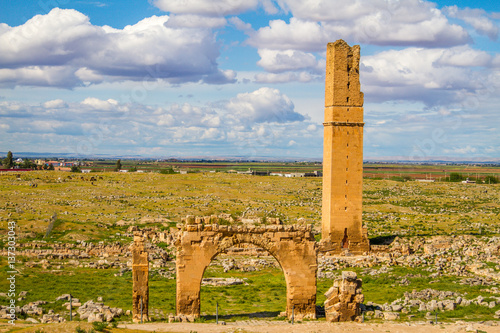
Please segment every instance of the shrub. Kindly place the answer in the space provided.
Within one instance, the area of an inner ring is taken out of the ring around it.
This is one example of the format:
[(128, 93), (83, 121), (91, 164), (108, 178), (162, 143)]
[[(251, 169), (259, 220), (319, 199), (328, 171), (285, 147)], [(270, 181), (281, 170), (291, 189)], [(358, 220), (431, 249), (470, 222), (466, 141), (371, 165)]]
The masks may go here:
[(169, 168), (163, 169), (162, 169), (158, 172), (161, 174), (173, 174), (175, 173), (172, 167)]
[(451, 182), (458, 182), (464, 180), (464, 178), (461, 174), (457, 173), (450, 173), (450, 177), (449, 175), (448, 180)]
[(99, 332), (103, 332), (108, 327), (108, 323), (106, 322), (93, 322), (92, 325), (95, 330)]
[(76, 333), (94, 333), (96, 332), (92, 329), (89, 329), (87, 332), (84, 328), (83, 330), (80, 326), (77, 326), (76, 329)]
[(499, 181), (500, 180), (496, 177), (490, 175), (485, 177), (484, 182), (486, 184), (497, 184)]

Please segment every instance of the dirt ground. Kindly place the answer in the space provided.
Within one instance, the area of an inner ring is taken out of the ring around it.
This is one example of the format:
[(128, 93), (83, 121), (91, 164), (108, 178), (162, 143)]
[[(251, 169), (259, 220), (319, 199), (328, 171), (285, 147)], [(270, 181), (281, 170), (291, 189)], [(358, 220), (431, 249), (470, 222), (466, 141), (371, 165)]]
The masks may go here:
[(483, 323), (465, 323), (442, 324), (434, 325), (427, 323), (375, 323), (337, 323), (315, 322), (305, 322), (298, 324), (292, 325), (288, 323), (257, 321), (247, 321), (243, 322), (231, 322), (224, 326), (222, 325), (198, 323), (174, 323), (170, 324), (162, 323), (134, 324), (119, 326), (135, 330), (139, 330), (159, 332), (186, 332), (190, 333), (194, 332), (219, 333), (253, 332), (266, 333), (287, 333), (312, 332), (316, 333), (329, 332), (389, 332), (432, 333), (437, 332), (441, 333), (446, 332), (456, 333), (461, 332), (500, 332), (500, 327), (497, 322)]
[[(134, 324), (120, 324), (117, 329), (113, 329), (106, 331), (113, 333), (169, 332), (182, 333), (286, 333), (302, 333), (306, 332), (323, 333), (355, 332), (364, 333), (370, 332), (413, 333), (448, 333), (475, 332), (480, 333), (484, 332), (491, 333), (500, 332), (500, 321), (480, 323), (460, 322), (439, 324), (435, 325), (424, 322), (415, 322), (411, 323), (397, 322), (365, 323), (327, 323), (323, 321), (315, 321), (293, 324), (282, 322), (255, 320), (231, 322), (224, 325), (212, 323), (156, 323)], [(68, 322), (56, 324), (37, 324), (17, 323), (13, 326), (5, 322), (0, 322), (0, 332), (19, 332), (32, 333), (36, 332), (53, 333), (66, 333), (75, 332), (77, 326), (88, 330), (93, 326), (85, 322)]]

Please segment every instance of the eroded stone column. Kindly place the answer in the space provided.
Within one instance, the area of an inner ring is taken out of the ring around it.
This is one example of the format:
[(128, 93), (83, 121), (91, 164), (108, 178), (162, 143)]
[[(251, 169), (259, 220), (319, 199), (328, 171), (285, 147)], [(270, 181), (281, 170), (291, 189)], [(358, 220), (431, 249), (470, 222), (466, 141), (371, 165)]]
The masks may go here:
[(148, 253), (145, 248), (144, 237), (139, 233), (134, 233), (134, 243), (132, 246), (132, 265), (133, 287), (133, 322), (141, 322), (141, 306), (142, 308), (142, 321), (149, 321), (148, 313), (149, 291), (149, 268)]

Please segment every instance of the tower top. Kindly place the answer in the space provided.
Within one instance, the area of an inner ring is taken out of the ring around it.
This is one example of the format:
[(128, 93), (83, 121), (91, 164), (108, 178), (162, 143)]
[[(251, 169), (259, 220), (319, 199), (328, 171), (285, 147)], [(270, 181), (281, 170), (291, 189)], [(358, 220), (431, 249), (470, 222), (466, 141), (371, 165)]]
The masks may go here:
[(334, 106), (355, 106), (359, 107), (363, 106), (364, 100), (363, 94), (360, 90), (359, 72), (360, 52), (360, 45), (355, 45), (350, 47), (344, 40), (340, 39), (335, 42), (327, 44), (326, 70), (325, 87), (325, 107)]

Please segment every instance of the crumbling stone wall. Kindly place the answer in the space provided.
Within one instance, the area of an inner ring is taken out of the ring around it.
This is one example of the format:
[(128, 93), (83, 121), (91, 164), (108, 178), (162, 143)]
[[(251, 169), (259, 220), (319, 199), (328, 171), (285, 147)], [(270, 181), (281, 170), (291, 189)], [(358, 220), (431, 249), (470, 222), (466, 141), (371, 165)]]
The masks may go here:
[(144, 238), (137, 232), (134, 236), (134, 242), (132, 246), (132, 266), (133, 288), (133, 309), (132, 313), (134, 322), (141, 322), (141, 299), (142, 301), (142, 321), (149, 321), (148, 313), (149, 291), (149, 268), (148, 253), (145, 248)]
[(328, 322), (350, 321), (359, 320), (360, 310), (360, 305), (364, 300), (361, 287), (362, 285), (362, 280), (357, 278), (356, 273), (351, 271), (342, 271), (342, 278), (335, 280), (333, 285), (325, 294), (327, 299), (325, 302), (325, 315)]
[(287, 316), (291, 317), (293, 307), (295, 319), (306, 318), (316, 319), (315, 305), (316, 301), (316, 275), (317, 269), (316, 244), (312, 232), (312, 227), (303, 225), (237, 226), (218, 225), (214, 219), (202, 219), (191, 216), (186, 219), (186, 224), (184, 228), (179, 234), (176, 242), (177, 252), (176, 264), (177, 268), (177, 315), (184, 315), (192, 319), (200, 316), (200, 286), (204, 272), (210, 263), (217, 255), (238, 244), (249, 243), (263, 248), (276, 258), (284, 272), (287, 288)]

